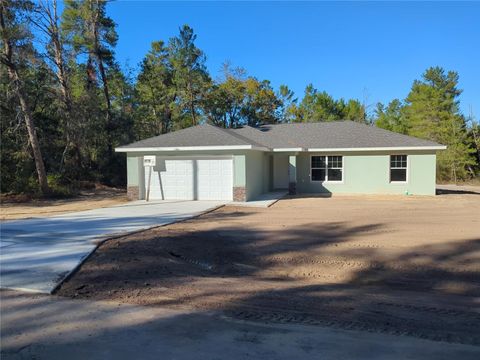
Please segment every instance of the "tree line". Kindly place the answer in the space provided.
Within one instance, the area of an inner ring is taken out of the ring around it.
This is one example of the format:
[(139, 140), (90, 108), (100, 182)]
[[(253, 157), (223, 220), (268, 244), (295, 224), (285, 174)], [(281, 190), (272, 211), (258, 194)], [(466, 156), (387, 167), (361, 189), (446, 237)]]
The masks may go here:
[(439, 152), (437, 156), (437, 179), (445, 181), (451, 181), (455, 182), (475, 177), (480, 174), (480, 127), (472, 113), (465, 117), (460, 111), (458, 98), (462, 91), (458, 88), (459, 74), (454, 71), (446, 71), (440, 67), (431, 67), (425, 71), (420, 80), (415, 80), (408, 95), (404, 100), (394, 99), (388, 105), (378, 104), (375, 111), (375, 125), (382, 128), (396, 132), (438, 142), (447, 146), (447, 150)]
[(196, 46), (196, 35), (189, 25), (181, 26), (178, 35), (164, 41), (154, 41), (137, 69), (122, 69), (115, 57), (115, 47), (118, 40), (115, 23), (107, 14), (105, 0), (65, 0), (62, 13), (58, 13), (57, 0), (39, 0), (35, 3), (23, 0), (0, 0), (1, 64), (0, 72), (1, 160), (1, 192), (53, 194), (67, 194), (88, 183), (99, 182), (114, 186), (125, 185), (125, 159), (114, 151), (115, 146), (206, 122), (228, 128), (246, 125), (256, 126), (273, 123), (349, 120), (362, 122), (398, 132), (436, 141), (448, 145), (448, 150), (439, 154), (439, 179), (455, 181), (475, 176), (479, 171), (479, 127), (472, 116), (466, 118), (459, 110), (458, 74), (436, 67), (428, 69), (420, 80), (415, 81), (406, 100), (394, 100), (387, 105), (378, 104), (372, 115), (367, 112), (368, 104), (357, 99), (337, 99), (309, 84), (300, 100), (286, 84), (275, 89), (270, 82), (248, 75), (245, 69), (224, 62), (219, 76), (213, 78), (206, 68), (206, 54)]

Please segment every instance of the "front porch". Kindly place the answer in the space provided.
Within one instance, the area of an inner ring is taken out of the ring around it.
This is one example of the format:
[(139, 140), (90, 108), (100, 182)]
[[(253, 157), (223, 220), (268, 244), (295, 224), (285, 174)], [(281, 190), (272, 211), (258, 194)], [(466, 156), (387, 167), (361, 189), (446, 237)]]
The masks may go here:
[(287, 190), (289, 194), (296, 194), (297, 186), (297, 154), (274, 153), (271, 155), (272, 159), (272, 169), (271, 173), (272, 183), (271, 191)]

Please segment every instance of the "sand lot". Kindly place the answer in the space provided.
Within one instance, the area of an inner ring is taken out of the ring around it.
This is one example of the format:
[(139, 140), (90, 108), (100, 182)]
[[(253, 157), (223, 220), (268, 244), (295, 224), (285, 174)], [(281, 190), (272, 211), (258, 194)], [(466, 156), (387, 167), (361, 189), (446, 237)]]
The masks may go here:
[(86, 299), (112, 300), (126, 303), (156, 305), (181, 309), (216, 310), (228, 317), (270, 323), (292, 323), (327, 326), (409, 336), (449, 342), (480, 345), (480, 194), (448, 194), (435, 197), (339, 196), (330, 198), (300, 197), (283, 199), (267, 210), (227, 206), (198, 218), (105, 242), (81, 268), (78, 273), (60, 288), (58, 295)]
[(41, 199), (32, 201), (24, 202), (2, 201), (0, 208), (0, 220), (15, 220), (36, 217), (43, 217), (57, 215), (71, 212), (82, 211), (122, 204), (128, 201), (125, 190), (110, 188), (96, 190), (95, 188), (89, 191), (84, 191), (78, 196), (73, 198), (57, 199)]

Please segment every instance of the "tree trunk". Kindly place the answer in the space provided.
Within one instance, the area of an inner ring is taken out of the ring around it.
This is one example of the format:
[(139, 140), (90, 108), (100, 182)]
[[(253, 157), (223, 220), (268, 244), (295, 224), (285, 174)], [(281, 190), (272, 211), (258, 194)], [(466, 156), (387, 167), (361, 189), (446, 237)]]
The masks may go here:
[(98, 48), (96, 55), (97, 60), (99, 68), (100, 75), (102, 80), (103, 88), (104, 95), (107, 107), (107, 115), (108, 117), (111, 110), (111, 103), (109, 93), (108, 82), (105, 69), (103, 62), (102, 56), (100, 55), (100, 51)]
[(109, 94), (108, 83), (106, 73), (101, 55), (100, 56), (100, 51), (96, 54), (100, 75), (102, 79), (104, 96), (105, 98), (107, 108), (106, 115), (107, 147), (109, 156), (113, 156), (113, 146), (112, 135), (113, 125), (111, 113), (111, 103)]
[(53, 14), (48, 7), (48, 3), (44, 5), (45, 10), (43, 10), (47, 13), (49, 24), (49, 34), (53, 46), (54, 54), (54, 61), (57, 69), (56, 73), (60, 86), (62, 97), (67, 112), (70, 116), (72, 109), (72, 102), (70, 92), (68, 87), (68, 83), (65, 63), (63, 55), (63, 47), (60, 39), (58, 23), (59, 20), (57, 12), (57, 0), (52, 0)]
[[(54, 51), (54, 59), (57, 70), (56, 74), (60, 87), (61, 96), (65, 109), (64, 123), (65, 131), (65, 152), (71, 145), (75, 150), (77, 156), (80, 152), (78, 141), (76, 141), (74, 136), (71, 122), (74, 119), (72, 101), (70, 90), (68, 84), (66, 69), (63, 56), (62, 47), (57, 31), (51, 34)], [(81, 168), (81, 157), (77, 157), (77, 166)], [(62, 158), (61, 169), (65, 159), (63, 155)]]
[(41, 150), (32, 116), (24, 94), (21, 81), (16, 67), (13, 61), (13, 57), (11, 41), (7, 36), (7, 32), (5, 24), (4, 15), (5, 11), (3, 1), (0, 5), (0, 27), (2, 34), (2, 38), (4, 45), (3, 63), (6, 65), (10, 79), (14, 85), (15, 92), (18, 98), (27, 128), (29, 140), (33, 153), (39, 183), (42, 194), (47, 194), (50, 192)]
[(48, 194), (50, 191), (48, 184), (47, 178), (42, 155), (40, 146), (36, 132), (35, 125), (26, 101), (21, 89), (17, 84), (17, 95), (23, 112), (28, 133), (29, 137), (30, 144), (32, 148), (33, 153), (40, 187), (42, 194)]
[(51, 1), (51, 5), (47, 0), (45, 2), (41, 1), (39, 6), (41, 10), (45, 15), (44, 17), (46, 24), (38, 26), (50, 39), (53, 50), (53, 59), (56, 69), (56, 76), (60, 87), (61, 99), (64, 105), (65, 111), (64, 121), (65, 133), (65, 148), (60, 165), (62, 169), (65, 159), (65, 155), (69, 147), (73, 146), (76, 156), (76, 160), (77, 167), (81, 168), (81, 162), (80, 149), (78, 142), (75, 138), (71, 124), (74, 117), (72, 109), (73, 107), (67, 72), (64, 58), (63, 45), (60, 38), (59, 19), (57, 11), (57, 0)]
[(187, 90), (189, 94), (190, 99), (189, 104), (190, 109), (192, 116), (192, 124), (193, 126), (197, 125), (197, 121), (195, 111), (195, 103), (193, 91), (191, 85), (189, 81), (187, 85)]
[(70, 113), (72, 106), (71, 96), (68, 87), (66, 68), (63, 53), (63, 46), (60, 38), (59, 19), (57, 11), (57, 0), (39, 0), (38, 8), (41, 15), (41, 21), (32, 21), (40, 31), (44, 32), (49, 39), (53, 49), (53, 59), (56, 69), (55, 74), (60, 85), (60, 89), (63, 102), (68, 113)]
[(163, 121), (162, 122), (162, 134), (164, 134), (168, 132), (170, 127), (172, 114), (171, 110), (168, 104), (167, 104), (165, 108), (165, 112)]
[(113, 129), (112, 119), (111, 112), (111, 100), (110, 100), (108, 83), (104, 61), (101, 50), (99, 42), (98, 23), (98, 10), (99, 6), (97, 0), (97, 5), (95, 8), (95, 14), (93, 18), (92, 25), (94, 44), (93, 55), (95, 56), (103, 86), (103, 91), (107, 109), (106, 114), (106, 123), (108, 155), (109, 153), (110, 157), (113, 153), (113, 145), (111, 133)]
[(94, 68), (93, 64), (93, 60), (91, 54), (88, 55), (88, 56), (86, 68), (87, 74), (87, 89), (89, 90), (93, 89), (94, 85), (96, 81), (96, 77)]
[(62, 52), (62, 47), (58, 38), (53, 40), (55, 57), (55, 62), (57, 69), (56, 73), (60, 86), (62, 98), (66, 109), (66, 111), (70, 116), (72, 109), (72, 102), (69, 89), (68, 84)]

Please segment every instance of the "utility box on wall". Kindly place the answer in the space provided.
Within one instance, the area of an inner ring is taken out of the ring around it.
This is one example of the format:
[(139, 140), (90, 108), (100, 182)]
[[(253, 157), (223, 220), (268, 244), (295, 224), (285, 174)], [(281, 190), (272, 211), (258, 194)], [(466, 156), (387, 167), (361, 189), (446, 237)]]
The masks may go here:
[(149, 156), (144, 156), (143, 161), (144, 168), (145, 167), (154, 167), (156, 164), (156, 157), (155, 155), (151, 155)]

